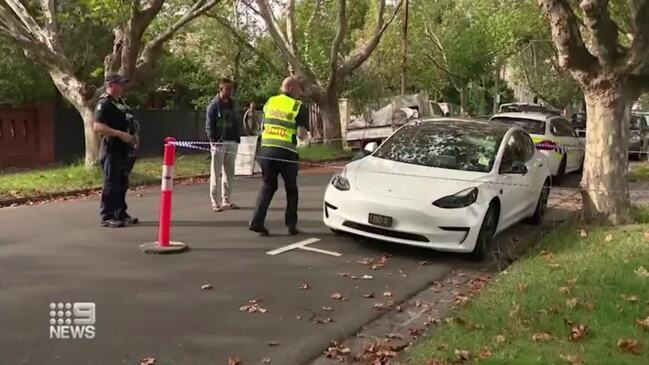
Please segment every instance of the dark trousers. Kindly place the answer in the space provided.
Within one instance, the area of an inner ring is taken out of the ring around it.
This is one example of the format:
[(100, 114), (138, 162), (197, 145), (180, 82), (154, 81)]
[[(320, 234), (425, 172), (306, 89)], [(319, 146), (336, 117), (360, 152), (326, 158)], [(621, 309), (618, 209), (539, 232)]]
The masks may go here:
[(285, 224), (289, 227), (296, 227), (297, 223), (298, 197), (297, 177), (298, 175), (298, 163), (293, 163), (276, 161), (264, 159), (260, 159), (259, 163), (262, 169), (263, 186), (258, 197), (251, 226), (256, 227), (263, 227), (265, 223), (268, 208), (275, 193), (278, 187), (278, 176), (281, 175), (284, 182), (287, 198), (287, 207), (285, 213)]
[(108, 154), (101, 160), (104, 176), (104, 181), (101, 198), (100, 213), (102, 220), (115, 219), (122, 219), (126, 217), (127, 207), (125, 199), (129, 186), (129, 175), (134, 165), (135, 158), (131, 157)]

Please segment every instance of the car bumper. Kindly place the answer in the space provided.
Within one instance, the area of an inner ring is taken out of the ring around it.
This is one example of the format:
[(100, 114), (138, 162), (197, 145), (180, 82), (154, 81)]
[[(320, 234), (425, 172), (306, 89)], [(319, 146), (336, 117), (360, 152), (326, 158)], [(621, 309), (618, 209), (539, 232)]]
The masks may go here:
[(638, 154), (641, 150), (642, 152), (642, 143), (640, 142), (636, 142), (634, 143), (630, 143), (629, 146), (629, 154), (632, 155)]
[[(351, 192), (343, 192), (329, 186), (325, 195), (323, 218), (325, 225), (332, 229), (374, 239), (451, 252), (472, 252), (487, 208), (476, 203), (469, 207), (456, 209), (444, 209), (436, 207), (430, 202), (371, 196), (357, 191)], [(368, 224), (369, 213), (392, 217), (393, 225), (388, 228)]]

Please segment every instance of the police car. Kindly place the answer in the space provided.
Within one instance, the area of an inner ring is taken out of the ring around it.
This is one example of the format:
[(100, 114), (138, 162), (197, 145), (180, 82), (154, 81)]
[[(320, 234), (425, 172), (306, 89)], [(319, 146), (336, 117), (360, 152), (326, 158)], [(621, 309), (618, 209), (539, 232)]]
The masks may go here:
[(528, 112), (529, 108), (521, 108), (511, 107), (491, 117), (489, 120), (518, 126), (527, 131), (530, 135), (538, 150), (547, 156), (550, 166), (550, 170), (554, 178), (554, 182), (558, 183), (565, 175), (582, 169), (585, 153), (583, 139), (578, 138), (571, 124), (563, 117), (541, 107), (533, 111)]

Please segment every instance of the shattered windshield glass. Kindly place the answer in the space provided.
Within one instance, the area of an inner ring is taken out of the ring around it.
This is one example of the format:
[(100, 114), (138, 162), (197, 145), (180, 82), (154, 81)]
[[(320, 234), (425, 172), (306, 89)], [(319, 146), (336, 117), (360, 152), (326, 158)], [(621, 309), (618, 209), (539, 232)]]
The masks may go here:
[(373, 156), (379, 158), (400, 162), (418, 165), (457, 170), (484, 172), (488, 172), (492, 169), (498, 149), (507, 128), (483, 123), (456, 121), (435, 121), (415, 123), (405, 126), (387, 140)]

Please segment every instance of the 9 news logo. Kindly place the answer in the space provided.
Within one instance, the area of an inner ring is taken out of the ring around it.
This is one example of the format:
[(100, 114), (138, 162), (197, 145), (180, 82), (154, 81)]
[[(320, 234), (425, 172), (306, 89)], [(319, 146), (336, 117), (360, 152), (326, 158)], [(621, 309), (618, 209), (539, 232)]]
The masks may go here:
[(50, 339), (95, 339), (96, 306), (94, 302), (54, 303), (49, 303), (49, 310), (50, 324), (49, 331)]

